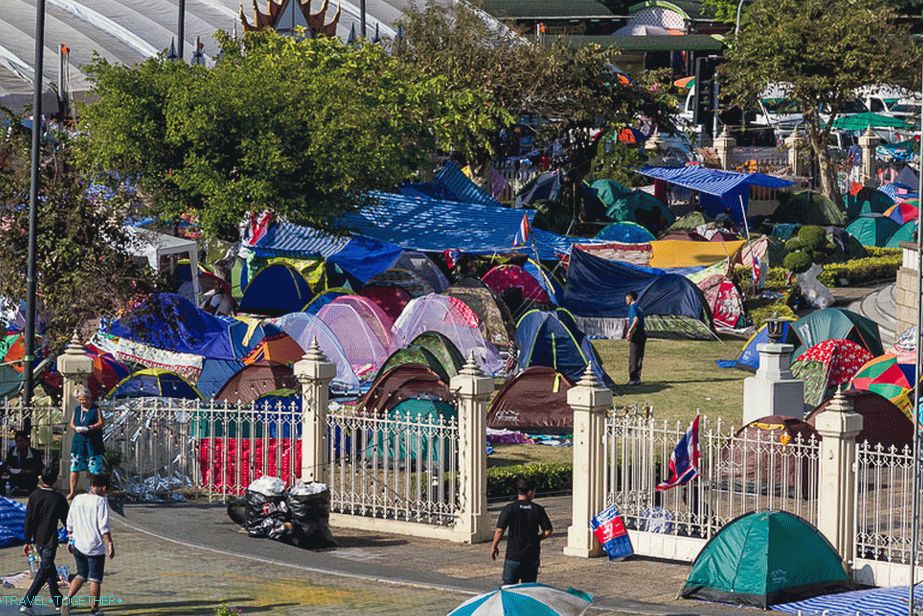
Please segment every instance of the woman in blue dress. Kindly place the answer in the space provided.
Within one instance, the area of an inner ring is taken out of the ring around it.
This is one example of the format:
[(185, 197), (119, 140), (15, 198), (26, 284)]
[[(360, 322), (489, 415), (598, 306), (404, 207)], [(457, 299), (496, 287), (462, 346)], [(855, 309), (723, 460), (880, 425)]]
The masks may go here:
[(73, 433), (70, 456), (71, 460), (70, 471), (70, 492), (68, 496), (68, 501), (72, 500), (76, 495), (78, 481), (80, 472), (87, 471), (91, 474), (99, 474), (105, 471), (105, 453), (102, 430), (104, 423), (102, 414), (93, 402), (89, 389), (83, 387), (78, 394), (78, 404), (74, 411), (70, 425)]

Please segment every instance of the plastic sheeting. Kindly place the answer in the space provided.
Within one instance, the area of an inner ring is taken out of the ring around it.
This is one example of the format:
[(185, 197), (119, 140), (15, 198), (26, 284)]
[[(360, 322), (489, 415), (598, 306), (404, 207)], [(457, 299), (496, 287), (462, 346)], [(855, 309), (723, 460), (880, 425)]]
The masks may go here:
[(466, 176), (454, 161), (448, 160), (436, 174), (434, 181), (423, 183), (410, 184), (403, 186), (398, 190), (401, 194), (412, 197), (423, 197), (494, 206), (502, 205), (488, 193)]
[(660, 240), (650, 242), (652, 253), (650, 263), (651, 267), (667, 269), (709, 266), (722, 260), (735, 257), (746, 242), (744, 240), (725, 242), (703, 242), (676, 240)]

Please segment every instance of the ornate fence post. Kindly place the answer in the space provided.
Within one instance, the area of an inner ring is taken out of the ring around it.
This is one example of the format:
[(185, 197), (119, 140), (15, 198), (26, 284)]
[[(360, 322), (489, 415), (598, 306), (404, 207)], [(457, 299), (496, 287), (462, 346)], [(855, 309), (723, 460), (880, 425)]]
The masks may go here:
[(606, 415), (612, 404), (612, 391), (601, 385), (589, 364), (580, 381), (567, 392), (567, 400), (573, 411), (573, 471), (572, 524), (568, 529), (567, 544), (563, 550), (566, 555), (587, 558), (601, 555), (603, 550), (589, 528), (590, 519), (605, 507), (605, 483), (606, 465), (604, 443)]
[(336, 365), (328, 360), (321, 350), (315, 338), (304, 357), (294, 364), (294, 374), (301, 386), (302, 406), (301, 465), (301, 480), (305, 482), (321, 481), (328, 454), (326, 418), (329, 400), (329, 386), (336, 374)]
[(865, 132), (859, 138), (859, 144), (862, 155), (862, 182), (864, 186), (872, 188), (878, 187), (879, 183), (877, 172), (877, 157), (876, 150), (881, 140), (869, 125)]
[(731, 168), (731, 158), (736, 144), (736, 140), (731, 134), (726, 124), (723, 131), (719, 136), (714, 139), (714, 147), (717, 153), (722, 169), (727, 170)]
[(807, 175), (804, 152), (805, 146), (805, 140), (803, 135), (800, 130), (796, 129), (783, 141), (787, 149), (788, 164), (791, 174), (797, 177), (803, 177)]
[(863, 427), (863, 415), (854, 412), (852, 400), (839, 391), (825, 411), (817, 415), (815, 427), (822, 439), (820, 444), (819, 483), (817, 502), (818, 528), (831, 543), (847, 563), (852, 561), (855, 536), (855, 518), (856, 474), (854, 469), (857, 448), (855, 440)]
[[(69, 425), (72, 418), (72, 414), (77, 404), (77, 394), (79, 389), (86, 386), (93, 369), (93, 360), (86, 355), (86, 350), (75, 333), (62, 354), (56, 360), (57, 369), (63, 376), (62, 412), (65, 425)], [(59, 474), (59, 480), (62, 486), (66, 486), (69, 474), (69, 459), (72, 437), (70, 429), (65, 429), (61, 447), (61, 460)]]
[(457, 397), (459, 435), (458, 436), (460, 485), (460, 510), (455, 527), (455, 532), (458, 539), (466, 543), (476, 543), (488, 540), (492, 536), (492, 529), (487, 510), (487, 492), (486, 419), (489, 398), (494, 389), (493, 380), (481, 372), (472, 353), (461, 371), (450, 382), (450, 387)]

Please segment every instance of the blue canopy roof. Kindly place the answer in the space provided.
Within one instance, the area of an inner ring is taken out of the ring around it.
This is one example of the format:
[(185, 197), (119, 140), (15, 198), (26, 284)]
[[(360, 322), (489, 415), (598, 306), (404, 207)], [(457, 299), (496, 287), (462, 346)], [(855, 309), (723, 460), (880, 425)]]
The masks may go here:
[(273, 224), (264, 236), (249, 247), (259, 256), (266, 257), (322, 258), (340, 267), (343, 271), (364, 283), (389, 268), (400, 255), (402, 251), (400, 247), (392, 243), (368, 237), (330, 234), (310, 227), (297, 225), (284, 221), (278, 221)]
[(742, 185), (772, 188), (782, 188), (793, 185), (793, 181), (760, 173), (744, 173), (708, 168), (696, 165), (690, 165), (682, 167), (661, 167), (645, 166), (638, 173), (647, 177), (664, 181), (704, 193), (720, 197), (733, 192)]
[(410, 184), (401, 187), (399, 191), (402, 195), (413, 197), (420, 197), (496, 206), (500, 206), (499, 202), (465, 175), (454, 161), (446, 162), (436, 175), (434, 181), (430, 182)]
[(649, 268), (642, 268), (623, 263), (597, 257), (577, 249), (571, 254), (566, 284), (561, 305), (577, 315), (587, 317), (612, 318), (627, 318), (626, 292), (634, 291), (639, 294), (638, 303), (647, 315), (683, 316), (698, 320), (707, 320), (708, 313), (703, 295), (696, 285), (683, 276)]

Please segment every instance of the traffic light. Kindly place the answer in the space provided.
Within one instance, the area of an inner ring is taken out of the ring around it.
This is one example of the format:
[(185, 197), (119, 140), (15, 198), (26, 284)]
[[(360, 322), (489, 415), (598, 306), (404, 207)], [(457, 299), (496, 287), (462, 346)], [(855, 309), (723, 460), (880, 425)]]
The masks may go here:
[(695, 80), (696, 96), (693, 123), (711, 127), (716, 109), (716, 98), (717, 89), (716, 70), (719, 64), (723, 62), (723, 58), (715, 56), (711, 56), (696, 59)]

